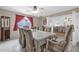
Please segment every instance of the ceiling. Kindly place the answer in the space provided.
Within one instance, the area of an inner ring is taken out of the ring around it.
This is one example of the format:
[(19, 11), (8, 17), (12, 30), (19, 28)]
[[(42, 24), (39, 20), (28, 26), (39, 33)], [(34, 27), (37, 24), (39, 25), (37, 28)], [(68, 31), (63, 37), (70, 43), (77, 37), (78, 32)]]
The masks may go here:
[(37, 6), (37, 11), (38, 9), (37, 13), (34, 12), (33, 14), (34, 9), (33, 11), (33, 6), (0, 6), (0, 9), (2, 9), (14, 12), (17, 13), (15, 12), (28, 15), (39, 16), (47, 16), (53, 14), (54, 14), (68, 10), (75, 9), (73, 8), (78, 8), (78, 6)]

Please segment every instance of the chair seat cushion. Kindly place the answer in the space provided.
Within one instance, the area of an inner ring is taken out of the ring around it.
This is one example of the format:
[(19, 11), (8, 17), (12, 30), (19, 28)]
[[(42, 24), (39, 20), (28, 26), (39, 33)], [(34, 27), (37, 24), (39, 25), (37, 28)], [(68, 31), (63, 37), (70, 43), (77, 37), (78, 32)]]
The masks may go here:
[(56, 52), (62, 52), (63, 50), (63, 48), (58, 46), (54, 46), (56, 47), (53, 47), (53, 50)]

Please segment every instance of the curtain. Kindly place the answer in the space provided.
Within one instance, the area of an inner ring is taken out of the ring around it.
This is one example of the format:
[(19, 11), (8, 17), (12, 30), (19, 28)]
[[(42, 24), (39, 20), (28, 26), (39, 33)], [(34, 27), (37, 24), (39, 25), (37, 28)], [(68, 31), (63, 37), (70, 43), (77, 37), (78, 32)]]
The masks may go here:
[[(12, 30), (17, 31), (18, 27), (17, 23), (22, 20), (24, 16), (20, 15), (16, 15), (14, 27), (14, 29)], [(29, 18), (30, 21), (32, 25), (31, 27), (33, 27), (33, 17), (26, 17)]]

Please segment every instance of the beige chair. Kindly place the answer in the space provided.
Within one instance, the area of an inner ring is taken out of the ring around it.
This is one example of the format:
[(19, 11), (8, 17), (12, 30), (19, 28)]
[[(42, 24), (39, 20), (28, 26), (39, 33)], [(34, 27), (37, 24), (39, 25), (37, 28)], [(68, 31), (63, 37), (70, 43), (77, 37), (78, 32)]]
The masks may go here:
[(19, 42), (23, 49), (24, 48), (25, 48), (26, 41), (25, 40), (23, 32), (23, 29), (19, 28)]
[(20, 28), (19, 30), (19, 40), (20, 46), (22, 43), (21, 41), (22, 37), (22, 33)]
[(51, 32), (51, 28), (47, 27), (45, 27), (44, 31), (49, 32)]
[(42, 26), (38, 28), (40, 29), (38, 30), (43, 31), (43, 27)]
[(34, 40), (33, 39), (31, 30), (22, 30), (25, 32), (23, 32), (25, 36), (26, 37), (24, 37), (26, 41), (26, 45), (25, 50), (28, 52), (34, 52), (35, 50)]
[(39, 27), (35, 26), (31, 28), (34, 29), (39, 30)]
[(68, 28), (66, 34), (65, 32), (65, 36), (64, 40), (59, 42), (54, 40), (47, 40), (46, 48), (45, 51), (60, 52), (62, 52), (66, 51), (70, 43), (72, 34), (73, 25), (70, 25)]

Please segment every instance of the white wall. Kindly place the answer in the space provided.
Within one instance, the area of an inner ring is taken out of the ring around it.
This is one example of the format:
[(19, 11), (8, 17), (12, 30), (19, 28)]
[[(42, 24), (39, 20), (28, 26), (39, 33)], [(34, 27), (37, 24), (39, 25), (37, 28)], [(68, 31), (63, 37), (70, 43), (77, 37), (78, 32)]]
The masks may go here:
[(77, 17), (76, 26), (77, 24), (76, 28), (77, 32), (76, 30), (77, 33), (77, 36), (78, 40), (77, 40), (79, 43), (79, 13), (77, 13), (77, 15), (76, 19)]
[[(69, 24), (73, 24), (75, 29), (74, 29), (72, 41), (73, 45), (75, 45), (77, 41), (79, 41), (78, 37), (76, 36), (78, 35), (77, 30), (78, 30), (77, 27), (77, 19), (78, 21), (76, 13), (72, 12), (72, 14), (65, 15), (53, 17), (47, 17), (47, 26), (52, 26), (50, 27), (56, 26), (60, 26), (60, 25), (64, 26), (64, 22), (66, 27), (67, 24), (71, 25)], [(72, 20), (71, 22), (68, 22), (68, 19)], [(66, 16), (67, 18), (67, 19), (65, 18)]]
[[(52, 17), (47, 17), (47, 26), (48, 26), (52, 27), (52, 31), (53, 33), (53, 26), (66, 26), (68, 24), (72, 24), (74, 22), (69, 23), (71, 22), (68, 22), (68, 19), (73, 20), (72, 19), (72, 14), (68, 14), (70, 15), (65, 15)], [(67, 19), (65, 19), (66, 17)], [(65, 24), (64, 25), (64, 23), (65, 23)]]
[[(66, 15), (54, 17), (47, 17), (47, 25), (51, 26), (62, 25), (63, 27), (64, 23), (69, 19), (65, 19), (65, 17), (70, 18), (71, 18), (72, 21), (72, 15), (70, 14), (68, 15)], [(68, 22), (67, 21), (67, 23), (68, 23)]]

